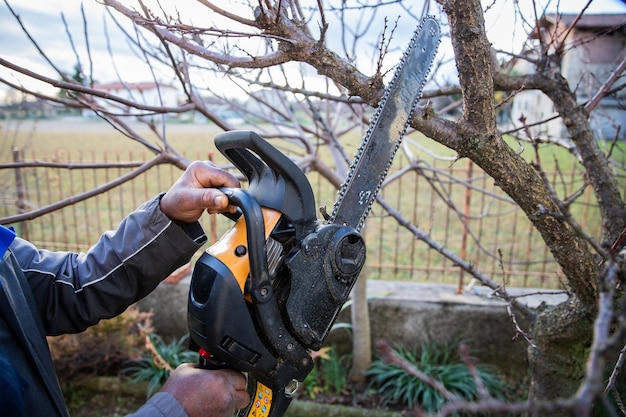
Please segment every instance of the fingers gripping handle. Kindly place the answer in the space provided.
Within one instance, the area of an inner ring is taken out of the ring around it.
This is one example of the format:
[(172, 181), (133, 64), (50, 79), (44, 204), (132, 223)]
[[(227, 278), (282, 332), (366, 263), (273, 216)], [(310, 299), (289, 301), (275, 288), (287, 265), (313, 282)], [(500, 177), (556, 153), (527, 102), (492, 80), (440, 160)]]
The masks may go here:
[(296, 237), (300, 238), (314, 230), (316, 222), (316, 208), (313, 191), (306, 176), (298, 166), (288, 157), (280, 152), (259, 135), (250, 131), (228, 131), (215, 136), (215, 144), (219, 151), (231, 161), (246, 177), (249, 183), (249, 190), (254, 196), (262, 207), (268, 208), (279, 211), (293, 223)]

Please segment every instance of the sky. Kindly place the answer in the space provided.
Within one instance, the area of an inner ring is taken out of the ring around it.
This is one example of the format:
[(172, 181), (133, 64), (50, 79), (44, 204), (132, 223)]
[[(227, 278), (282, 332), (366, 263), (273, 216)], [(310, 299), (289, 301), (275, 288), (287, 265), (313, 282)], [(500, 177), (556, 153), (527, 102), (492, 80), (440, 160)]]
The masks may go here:
[[(11, 6), (19, 16), (32, 36), (51, 59), (64, 71), (71, 72), (77, 61), (68, 40), (70, 36), (81, 56), (85, 56), (86, 45), (81, 7), (86, 17), (88, 38), (93, 62), (82, 59), (82, 64), (85, 69), (93, 68), (98, 82), (107, 82), (117, 79), (112, 62), (125, 81), (146, 81), (152, 78), (148, 67), (139, 60), (106, 11), (106, 7), (93, 0), (39, 0), (35, 1), (9, 0)], [(48, 65), (42, 61), (32, 43), (28, 40), (5, 4), (0, 3), (0, 25), (3, 29), (0, 33), (0, 57), (54, 78), (58, 78)], [(513, 0), (483, 0), (488, 37), (497, 49), (519, 49), (526, 37), (521, 21), (512, 10)], [(190, 16), (194, 24), (202, 26), (220, 25), (219, 21), (211, 20), (205, 8), (192, 0), (175, 2), (176, 8), (185, 16)], [(576, 13), (586, 4), (588, 0), (537, 0), (549, 13), (558, 10), (569, 13)], [(617, 12), (626, 13), (626, 2), (621, 0), (593, 0), (588, 12)], [(407, 35), (404, 40), (400, 35), (398, 43), (408, 41), (413, 24), (411, 20), (401, 20), (398, 33)], [(28, 83), (27, 81), (0, 67), (0, 77), (16, 82)], [(250, 7), (242, 6), (243, 1), (228, 1), (229, 7), (238, 7), (237, 13), (246, 14), (251, 17)], [(133, 27), (127, 19), (113, 11), (119, 22), (129, 30)], [(450, 53), (449, 47), (442, 43), (441, 54)], [(399, 56), (403, 49), (403, 45), (399, 45), (394, 53)], [(62, 18), (66, 20), (70, 35), (66, 33)], [(42, 89), (40, 84), (28, 84), (35, 89)], [(519, 4), (531, 4), (531, 0), (520, 0)], [(109, 34), (110, 44), (106, 42), (105, 29)], [(325, 2), (325, 4), (339, 4), (338, 0)], [(401, 26), (404, 22), (412, 24), (410, 28)], [(375, 37), (381, 32), (374, 30), (371, 34)], [(113, 51), (114, 61), (109, 53), (109, 46)], [(131, 0), (122, 0), (123, 3), (134, 4)], [(369, 57), (369, 64), (373, 65), (373, 58)], [(393, 20), (397, 17), (390, 14), (389, 19)], [(401, 15), (404, 11), (398, 10), (396, 15)], [(422, 10), (420, 5), (415, 14)], [(376, 38), (370, 44), (375, 45)], [(216, 0), (216, 4), (224, 3)], [(331, 37), (328, 42), (335, 41)], [(364, 55), (358, 58), (366, 59)]]

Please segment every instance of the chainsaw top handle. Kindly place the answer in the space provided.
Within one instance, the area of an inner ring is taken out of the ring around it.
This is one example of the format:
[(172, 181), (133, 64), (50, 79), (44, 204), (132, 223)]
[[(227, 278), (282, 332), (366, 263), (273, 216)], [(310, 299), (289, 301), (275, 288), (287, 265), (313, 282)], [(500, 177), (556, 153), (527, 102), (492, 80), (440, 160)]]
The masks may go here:
[(295, 238), (300, 239), (315, 229), (316, 221), (316, 209), (314, 195), (306, 176), (289, 158), (272, 146), (256, 133), (251, 131), (229, 131), (215, 136), (214, 142), (219, 151), (235, 165), (246, 177), (249, 184), (248, 189), (255, 197), (260, 206), (276, 210), (282, 213), (293, 225), (295, 229)]

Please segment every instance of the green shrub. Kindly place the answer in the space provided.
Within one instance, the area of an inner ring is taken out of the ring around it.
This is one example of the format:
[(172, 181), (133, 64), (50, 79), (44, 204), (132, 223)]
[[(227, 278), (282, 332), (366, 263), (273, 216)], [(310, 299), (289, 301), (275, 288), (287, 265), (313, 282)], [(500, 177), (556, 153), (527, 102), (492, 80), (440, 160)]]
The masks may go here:
[(321, 369), (321, 375), (324, 391), (329, 393), (338, 394), (342, 392), (347, 386), (347, 377), (350, 364), (349, 355), (344, 355), (340, 356), (335, 348), (330, 349), (330, 350), (327, 358), (322, 360)]
[[(381, 359), (375, 359), (366, 372), (369, 379), (369, 386), (377, 391), (383, 398), (383, 404), (402, 404), (410, 408), (417, 404), (426, 412), (437, 412), (446, 400), (440, 392), (415, 376), (408, 373), (398, 365), (385, 362)], [(447, 390), (468, 401), (475, 400), (478, 396), (476, 383), (468, 368), (460, 359), (456, 353), (456, 346), (439, 346), (435, 344), (425, 344), (420, 351), (411, 351), (398, 346), (394, 351), (401, 358), (427, 375), (443, 384)], [(486, 366), (476, 366), (476, 371), (488, 392), (494, 397), (503, 398), (508, 390), (502, 381)]]

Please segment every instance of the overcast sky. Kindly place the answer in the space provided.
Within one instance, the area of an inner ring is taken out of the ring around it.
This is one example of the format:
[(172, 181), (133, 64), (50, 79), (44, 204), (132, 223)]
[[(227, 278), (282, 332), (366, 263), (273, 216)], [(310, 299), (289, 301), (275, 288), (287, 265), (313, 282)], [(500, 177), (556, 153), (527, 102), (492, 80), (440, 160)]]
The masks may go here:
[[(14, 0), (9, 3), (19, 15), (22, 21), (32, 36), (55, 64), (65, 71), (70, 72), (76, 63), (61, 16), (65, 18), (75, 45), (83, 57), (86, 46), (81, 9), (81, 4), (88, 22), (89, 43), (97, 80), (101, 82), (112, 81), (115, 77), (105, 37), (105, 25), (110, 34), (116, 65), (125, 81), (143, 81), (151, 79), (149, 70), (136, 59), (133, 52), (105, 11), (105, 7), (92, 0), (42, 0), (34, 1)], [(58, 78), (50, 68), (39, 58), (35, 48), (25, 35), (3, 2), (0, 6), (0, 35), (0, 57), (33, 70)], [(482, 3), (487, 8), (486, 17), (486, 25), (490, 39), (499, 48), (506, 49), (519, 47), (526, 35), (520, 28), (514, 30), (515, 25), (520, 23), (519, 19), (513, 19), (512, 6), (514, 0), (486, 0)], [(217, 23), (198, 19), (208, 15), (203, 7), (193, 0), (186, 0), (168, 4), (175, 4), (182, 14), (193, 17), (193, 22), (198, 25), (208, 25)], [(541, 5), (548, 5), (549, 11), (559, 10), (568, 13), (576, 13), (586, 4), (588, 0), (540, 0)], [(588, 12), (617, 12), (626, 13), (626, 3), (621, 0), (594, 0)], [(16, 77), (0, 67), (0, 76), (12, 81), (17, 81)], [(126, 18), (112, 11), (127, 28), (131, 27)], [(238, 11), (252, 15), (250, 9), (246, 7)], [(87, 70), (90, 63), (83, 58), (82, 66)], [(407, 28), (407, 41), (412, 30)], [(531, 0), (523, 0), (519, 2), (530, 4)], [(400, 19), (400, 23), (412, 21)], [(135, 3), (128, 0), (123, 3)], [(420, 6), (415, 13), (419, 14)], [(395, 20), (395, 15), (389, 19)]]

